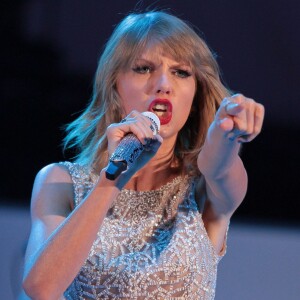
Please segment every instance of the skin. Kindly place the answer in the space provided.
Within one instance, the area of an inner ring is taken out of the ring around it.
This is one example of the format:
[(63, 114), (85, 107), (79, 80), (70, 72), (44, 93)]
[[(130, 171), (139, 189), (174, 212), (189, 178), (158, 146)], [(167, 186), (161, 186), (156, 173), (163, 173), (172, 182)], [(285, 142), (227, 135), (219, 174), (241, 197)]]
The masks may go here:
[(229, 222), (232, 215), (242, 201), (246, 193), (247, 187), (247, 174), (242, 162), (238, 154), (241, 143), (251, 141), (260, 133), (264, 117), (264, 107), (255, 101), (240, 94), (236, 94), (223, 100), (217, 113), (215, 119), (209, 128), (207, 137), (202, 150), (199, 154), (197, 162), (198, 166), (205, 178), (206, 185), (207, 199), (203, 213), (203, 220), (209, 236), (217, 252), (222, 250), (224, 239)]
[(178, 131), (183, 127), (189, 115), (196, 89), (196, 81), (195, 76), (192, 71), (191, 67), (182, 62), (178, 62), (160, 52), (162, 51), (155, 52), (155, 49), (150, 48), (145, 51), (136, 61), (132, 67), (124, 72), (120, 73), (117, 79), (117, 89), (121, 98), (126, 115), (135, 110), (142, 112), (147, 110), (151, 102), (157, 98), (163, 98), (167, 99), (172, 103), (173, 109), (172, 119), (169, 123), (162, 126), (160, 130), (160, 134), (164, 140), (170, 139), (173, 141), (176, 139)]
[(124, 123), (114, 125), (107, 131), (109, 144), (109, 153), (112, 153), (122, 138), (129, 132), (133, 132), (140, 140), (143, 144), (146, 137), (153, 137), (152, 130), (149, 130), (150, 123), (148, 119), (139, 113), (147, 111), (150, 104), (154, 99), (160, 98), (167, 99), (172, 103), (173, 111), (171, 121), (167, 124), (161, 126), (159, 135), (154, 137), (162, 143), (154, 158), (147, 162), (147, 167), (134, 174), (133, 178), (126, 186), (125, 188), (141, 190), (157, 189), (165, 182), (178, 175), (178, 170), (172, 170), (170, 167), (174, 161), (174, 147), (178, 133), (185, 123), (189, 115), (196, 89), (196, 82), (195, 77), (190, 67), (182, 62), (178, 62), (158, 51), (154, 52), (151, 47), (141, 55), (130, 69), (120, 73), (117, 79), (117, 89), (121, 99), (125, 114), (128, 114)]
[[(78, 273), (87, 256), (108, 209), (123, 187), (138, 190), (155, 189), (179, 174), (171, 167), (174, 162), (173, 150), (178, 132), (188, 117), (195, 91), (195, 79), (193, 74), (183, 78), (180, 70), (190, 68), (181, 62), (177, 62), (158, 51), (153, 56), (154, 50), (148, 49), (137, 62), (150, 63), (151, 68), (136, 69), (136, 65), (118, 75), (117, 87), (125, 112), (126, 122), (122, 123), (112, 124), (107, 128), (108, 148), (110, 155), (126, 133), (133, 132), (144, 144), (146, 138), (154, 138), (150, 151), (144, 151), (132, 169), (122, 173), (115, 181), (106, 180), (105, 169), (101, 170), (98, 182), (78, 207), (72, 210), (73, 194), (72, 181), (68, 172), (64, 167), (54, 164), (45, 167), (37, 175), (33, 189), (31, 206), (32, 222), (32, 230), (27, 249), (25, 261), (24, 290), (33, 299), (59, 299)], [(205, 179), (205, 187), (206, 201), (202, 211), (203, 220), (208, 234), (216, 253), (220, 253), (223, 246), (227, 227), (231, 216), (243, 199), (247, 189), (247, 175), (238, 153), (241, 142), (248, 142), (254, 139), (261, 130), (264, 114), (263, 106), (239, 94), (224, 99), (208, 132), (204, 146), (198, 157), (198, 166)], [(173, 114), (171, 122), (161, 127), (160, 135), (154, 136), (150, 128), (150, 120), (140, 113), (147, 109), (152, 100), (158, 98), (170, 99), (173, 106)]]

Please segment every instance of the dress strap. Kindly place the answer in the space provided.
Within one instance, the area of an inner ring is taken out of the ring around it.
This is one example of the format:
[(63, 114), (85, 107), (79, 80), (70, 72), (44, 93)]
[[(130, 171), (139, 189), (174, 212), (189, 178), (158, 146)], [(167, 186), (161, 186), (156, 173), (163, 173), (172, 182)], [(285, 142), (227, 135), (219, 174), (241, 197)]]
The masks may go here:
[(82, 200), (85, 196), (88, 191), (92, 188), (94, 184), (92, 183), (89, 171), (86, 167), (79, 164), (66, 161), (58, 163), (66, 167), (70, 174), (73, 183), (74, 197), (74, 207), (76, 207)]

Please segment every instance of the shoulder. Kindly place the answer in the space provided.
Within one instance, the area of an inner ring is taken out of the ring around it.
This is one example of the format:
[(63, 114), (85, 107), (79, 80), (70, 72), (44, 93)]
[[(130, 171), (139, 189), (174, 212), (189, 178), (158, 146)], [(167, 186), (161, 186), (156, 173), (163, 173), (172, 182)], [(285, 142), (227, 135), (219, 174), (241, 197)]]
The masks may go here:
[(67, 182), (71, 183), (72, 182), (71, 178), (70, 173), (65, 163), (53, 163), (48, 165), (47, 165), (40, 170), (37, 174), (36, 179), (36, 181), (46, 182), (50, 183), (51, 182)]
[(46, 166), (41, 169), (37, 174), (34, 182), (32, 194), (31, 204), (33, 212), (37, 213), (37, 214), (49, 212), (52, 210), (57, 210), (66, 215), (70, 212), (72, 208), (73, 198), (73, 186), (72, 179), (68, 170), (65, 166), (59, 163), (54, 163)]
[(26, 255), (28, 257), (37, 251), (37, 247), (40, 247), (56, 228), (66, 219), (73, 209), (72, 203), (73, 195), (73, 184), (69, 173), (66, 167), (58, 163), (55, 163), (44, 166), (37, 174), (33, 186), (31, 201), (31, 219), (32, 227)]

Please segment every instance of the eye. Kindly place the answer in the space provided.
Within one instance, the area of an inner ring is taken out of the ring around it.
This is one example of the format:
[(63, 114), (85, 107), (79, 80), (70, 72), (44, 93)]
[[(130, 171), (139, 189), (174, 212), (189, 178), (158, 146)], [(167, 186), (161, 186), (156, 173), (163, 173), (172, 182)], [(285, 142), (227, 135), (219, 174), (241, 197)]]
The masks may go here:
[(191, 76), (192, 75), (191, 72), (190, 72), (186, 70), (180, 69), (176, 69), (174, 72), (175, 75), (181, 78), (186, 78)]
[(146, 74), (151, 72), (152, 70), (152, 68), (150, 66), (146, 65), (142, 65), (140, 66), (136, 66), (132, 68), (133, 71), (140, 74)]

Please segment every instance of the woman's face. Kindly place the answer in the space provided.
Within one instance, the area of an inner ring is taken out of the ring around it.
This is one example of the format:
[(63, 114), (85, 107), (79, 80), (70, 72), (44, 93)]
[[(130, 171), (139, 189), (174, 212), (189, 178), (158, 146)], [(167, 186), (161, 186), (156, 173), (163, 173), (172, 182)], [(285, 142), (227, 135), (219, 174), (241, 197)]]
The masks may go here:
[(133, 109), (140, 112), (147, 111), (152, 111), (159, 117), (161, 124), (160, 134), (163, 138), (174, 137), (184, 125), (189, 115), (196, 90), (196, 80), (194, 75), (190, 66), (181, 61), (176, 61), (165, 53), (154, 47), (150, 47), (143, 52), (141, 56), (136, 59), (132, 66), (125, 71), (119, 73), (117, 80), (117, 90), (120, 96), (126, 115), (130, 113)]

